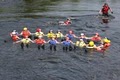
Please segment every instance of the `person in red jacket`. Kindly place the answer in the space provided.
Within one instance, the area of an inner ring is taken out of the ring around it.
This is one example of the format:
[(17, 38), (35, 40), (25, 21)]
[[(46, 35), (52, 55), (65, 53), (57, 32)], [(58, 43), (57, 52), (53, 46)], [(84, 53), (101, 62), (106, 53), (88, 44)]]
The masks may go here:
[(45, 45), (43, 45), (47, 42), (43, 39), (42, 38), (40, 35), (37, 40), (36, 38), (34, 41), (38, 46), (38, 50), (40, 50), (41, 47), (44, 51), (45, 48)]
[(112, 14), (114, 12), (112, 10), (107, 3), (104, 3), (104, 4), (101, 10), (100, 9), (100, 14), (101, 12), (103, 16), (107, 16), (108, 18), (109, 14), (109, 10)]
[(33, 37), (31, 36), (31, 32), (26, 28), (28, 27), (24, 27), (22, 32), (19, 34), (22, 35), (23, 39), (24, 38), (28, 36), (29, 38)]
[(91, 40), (95, 42), (97, 42), (101, 41), (101, 37), (100, 37), (99, 33), (95, 33), (95, 35), (91, 37)]
[(96, 46), (97, 51), (104, 53), (102, 54), (105, 55), (106, 51), (106, 49), (107, 51), (111, 44), (111, 41), (107, 38), (106, 37), (101, 41), (101, 45), (97, 47)]
[(18, 31), (17, 33), (16, 30), (12, 30), (14, 31), (10, 33), (11, 38), (13, 42), (15, 42), (20, 39), (18, 35)]

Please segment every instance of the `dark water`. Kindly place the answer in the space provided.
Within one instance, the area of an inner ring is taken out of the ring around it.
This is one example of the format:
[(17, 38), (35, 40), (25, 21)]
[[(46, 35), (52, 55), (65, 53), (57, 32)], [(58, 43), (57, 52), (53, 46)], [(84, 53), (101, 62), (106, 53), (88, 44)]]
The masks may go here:
[[(120, 1), (118, 0), (107, 0), (107, 1), (113, 10), (115, 19), (111, 19), (107, 24), (102, 22), (102, 20), (98, 18), (98, 12), (99, 10), (102, 6), (105, 1), (106, 0), (50, 0), (0, 0), (0, 45), (1, 43), (0, 50), (0, 80), (119, 80), (120, 78), (120, 30), (120, 26), (119, 28), (120, 22), (119, 23), (120, 17), (120, 5), (119, 7)], [(59, 28), (64, 34), (68, 32), (67, 31), (72, 29), (76, 35), (78, 35), (82, 32), (84, 32), (87, 36), (91, 36), (94, 32), (99, 32), (102, 37), (107, 37), (112, 40), (112, 44), (105, 57), (103, 58), (101, 53), (95, 52), (94, 53), (92, 57), (92, 61), (88, 62), (89, 54), (87, 54), (79, 55), (83, 52), (79, 50), (75, 52), (68, 52), (66, 53), (62, 51), (62, 49), (61, 45), (57, 45), (57, 51), (55, 52), (50, 52), (48, 48), (48, 43), (46, 46), (46, 50), (44, 51), (38, 51), (36, 46), (35, 44), (31, 44), (29, 49), (24, 48), (26, 50), (22, 51), (19, 44), (13, 44), (9, 36), (10, 32), (15, 29), (19, 32), (21, 32), (21, 31), (24, 26), (27, 26), (31, 32), (35, 32), (35, 28), (39, 27), (41, 28), (43, 32), (47, 33), (50, 29), (52, 29), (56, 32)], [(61, 21), (66, 19), (67, 17), (71, 17), (73, 22), (72, 25), (68, 26), (62, 26), (58, 25), (58, 21)], [(5, 40), (8, 42), (4, 43), (4, 41)]]

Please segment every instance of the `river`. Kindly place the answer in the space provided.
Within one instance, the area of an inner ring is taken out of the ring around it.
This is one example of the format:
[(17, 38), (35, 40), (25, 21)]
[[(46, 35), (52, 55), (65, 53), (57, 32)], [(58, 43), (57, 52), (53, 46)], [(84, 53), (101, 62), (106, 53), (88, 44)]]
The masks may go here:
[[(119, 7), (120, 1), (118, 0), (64, 0), (0, 0), (0, 45), (1, 43), (0, 50), (0, 80), (119, 80), (120, 78), (120, 23), (120, 14), (119, 16), (120, 10), (120, 5)], [(59, 28), (65, 35), (69, 30), (73, 30), (76, 35), (79, 37), (80, 33), (84, 33), (88, 36), (92, 36), (93, 34), (97, 32), (103, 37), (108, 37), (111, 41), (111, 45), (105, 57), (102, 57), (102, 53), (96, 52), (95, 51), (92, 55), (92, 59), (91, 61), (87, 60), (90, 58), (89, 54), (82, 54), (81, 56), (81, 50), (68, 52), (63, 52), (61, 46), (63, 45), (57, 45), (57, 51), (55, 52), (50, 52), (48, 46), (50, 45), (46, 44), (46, 49), (45, 51), (41, 50), (38, 50), (36, 45), (35, 44), (31, 44), (29, 48), (25, 48), (25, 51), (21, 50), (20, 45), (21, 44), (13, 44), (11, 39), (9, 35), (12, 30), (16, 30), (20, 33), (23, 28), (23, 27), (27, 26), (30, 31), (34, 33), (36, 29), (36, 28), (40, 27), (44, 33), (46, 33), (51, 29), (56, 32)], [(101, 19), (98, 18), (98, 13), (102, 6), (106, 1), (109, 4), (113, 11), (112, 15), (116, 18), (109, 20), (108, 23), (104, 23)], [(69, 17), (72, 18), (72, 25), (68, 26), (64, 26), (58, 25), (58, 21), (62, 21)]]

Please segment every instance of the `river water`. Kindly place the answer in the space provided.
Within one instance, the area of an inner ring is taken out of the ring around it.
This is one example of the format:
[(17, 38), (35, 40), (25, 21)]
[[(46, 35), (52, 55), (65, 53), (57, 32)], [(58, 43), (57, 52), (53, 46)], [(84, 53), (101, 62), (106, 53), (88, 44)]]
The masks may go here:
[[(120, 26), (119, 28), (120, 22), (119, 23), (120, 18), (120, 5), (119, 7), (120, 1), (118, 0), (84, 0), (0, 0), (0, 45), (1, 43), (0, 50), (0, 80), (119, 80), (120, 78)], [(20, 44), (13, 44), (10, 38), (9, 33), (13, 30), (15, 29), (20, 33), (22, 29), (26, 25), (30, 31), (35, 32), (36, 27), (40, 27), (44, 33), (47, 33), (51, 28), (55, 31), (60, 30), (65, 34), (69, 31), (67, 30), (73, 30), (76, 35), (79, 37), (80, 33), (84, 33), (88, 36), (92, 36), (95, 32), (99, 32), (102, 37), (108, 37), (111, 41), (111, 45), (105, 57), (101, 57), (103, 53), (94, 52), (92, 55), (92, 60), (88, 61), (89, 57), (89, 53), (87, 54), (82, 54), (81, 56), (82, 51), (80, 50), (68, 52), (63, 52), (61, 46), (63, 45), (58, 45), (57, 47), (57, 51), (55, 52), (50, 52), (48, 46), (50, 45), (46, 44), (46, 51), (38, 50), (35, 44), (31, 44), (29, 49), (28, 47), (23, 52), (20, 47)], [(98, 17), (98, 13), (102, 6), (106, 1), (109, 4), (112, 9), (114, 13), (112, 14), (115, 18), (107, 22), (109, 23), (105, 23), (100, 19)], [(67, 16), (72, 18), (72, 25), (68, 26), (62, 26), (58, 25), (58, 21), (66, 20)]]

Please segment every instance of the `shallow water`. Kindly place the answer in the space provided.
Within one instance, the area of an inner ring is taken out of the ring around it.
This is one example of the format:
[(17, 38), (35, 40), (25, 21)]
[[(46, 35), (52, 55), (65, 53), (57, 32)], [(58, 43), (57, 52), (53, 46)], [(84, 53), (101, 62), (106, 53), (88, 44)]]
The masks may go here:
[[(119, 8), (120, 1), (118, 0), (107, 0), (107, 1), (113, 10), (114, 14), (112, 14), (115, 18), (116, 19), (111, 19), (107, 24), (102, 22), (102, 20), (98, 18), (98, 12), (99, 10), (102, 6), (105, 1), (103, 0), (98, 0), (100, 1), (94, 0), (40, 0), (1, 0), (0, 3), (0, 41), (1, 39), (0, 44), (1, 44), (0, 49), (0, 80), (119, 80), (120, 78), (120, 45), (120, 34), (119, 29), (120, 22), (119, 24), (120, 17), (119, 12), (120, 14), (120, 6)], [(43, 32), (47, 33), (51, 28), (55, 31), (59, 29), (65, 34), (70, 30), (72, 29), (77, 36), (82, 32), (83, 32), (88, 36), (92, 36), (95, 32), (99, 32), (102, 37), (107, 37), (112, 40), (112, 44), (105, 57), (103, 58), (101, 53), (95, 52), (93, 53), (91, 61), (88, 61), (89, 57), (89, 54), (82, 54), (81, 56), (82, 50), (77, 50), (76, 52), (70, 51), (72, 52), (63, 52), (61, 46), (63, 45), (58, 45), (57, 47), (57, 51), (55, 52), (50, 52), (48, 48), (49, 44), (46, 44), (46, 50), (44, 51), (40, 50), (42, 51), (37, 50), (37, 48), (35, 44), (31, 44), (29, 48), (22, 51), (19, 44), (13, 44), (9, 36), (10, 32), (15, 29), (19, 32), (21, 32), (21, 31), (24, 26), (27, 26), (31, 32), (35, 32), (35, 28), (39, 27), (41, 28)], [(66, 20), (67, 16), (72, 18), (72, 25), (68, 26), (62, 26), (58, 25), (58, 21)], [(4, 41), (5, 40), (8, 42), (4, 43)]]

